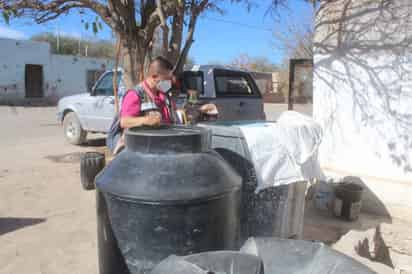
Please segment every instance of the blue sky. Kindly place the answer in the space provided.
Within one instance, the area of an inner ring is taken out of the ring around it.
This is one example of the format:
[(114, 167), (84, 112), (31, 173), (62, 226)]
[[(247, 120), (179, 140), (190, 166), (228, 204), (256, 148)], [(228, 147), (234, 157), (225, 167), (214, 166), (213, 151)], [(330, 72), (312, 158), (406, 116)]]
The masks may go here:
[[(310, 18), (311, 7), (302, 0), (290, 0), (289, 8), (282, 9), (278, 18), (269, 14), (265, 14), (269, 6), (270, 0), (258, 0), (259, 4), (255, 6), (249, 11), (241, 4), (223, 4), (222, 8), (227, 12), (223, 15), (213, 12), (208, 12), (199, 18), (195, 35), (195, 42), (192, 47), (189, 55), (195, 59), (196, 63), (203, 64), (213, 62), (227, 63), (240, 54), (247, 54), (253, 57), (266, 57), (274, 63), (281, 63), (283, 53), (276, 45), (276, 41), (272, 34), (275, 29), (280, 30), (285, 29), (291, 23), (299, 25)], [(26, 39), (37, 33), (44, 32), (53, 32), (77, 37), (109, 39), (113, 36), (107, 27), (95, 37), (90, 30), (86, 31), (77, 12), (74, 12), (42, 25), (38, 25), (27, 19), (13, 19), (8, 26), (0, 20), (0, 37), (7, 37), (21, 39)], [(84, 19), (93, 20), (94, 15), (88, 13)]]

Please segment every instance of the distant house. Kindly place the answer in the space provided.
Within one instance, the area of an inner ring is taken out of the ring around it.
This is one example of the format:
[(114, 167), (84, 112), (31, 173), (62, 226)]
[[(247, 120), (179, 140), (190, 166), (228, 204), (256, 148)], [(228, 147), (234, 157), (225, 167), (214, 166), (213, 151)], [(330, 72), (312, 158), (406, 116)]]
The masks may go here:
[(22, 40), (6, 39), (0, 38), (0, 104), (34, 104), (55, 103), (61, 97), (74, 94), (87, 92), (94, 82), (100, 72), (112, 67), (112, 61), (105, 59), (51, 54), (49, 43), (26, 40)]

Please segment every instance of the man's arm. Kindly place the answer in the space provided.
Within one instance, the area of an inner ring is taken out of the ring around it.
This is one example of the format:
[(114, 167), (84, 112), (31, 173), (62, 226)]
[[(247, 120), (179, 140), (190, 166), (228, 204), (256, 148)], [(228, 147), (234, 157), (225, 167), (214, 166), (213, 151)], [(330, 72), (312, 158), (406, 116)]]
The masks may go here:
[(161, 120), (160, 114), (158, 115), (150, 115), (139, 117), (121, 117), (120, 122), (120, 126), (124, 129), (135, 127), (146, 126), (155, 126), (160, 124)]
[(144, 124), (144, 119), (145, 121), (146, 117), (122, 117), (120, 120), (120, 124), (121, 128), (125, 129), (133, 127), (137, 127), (145, 125)]
[(136, 92), (127, 92), (123, 100), (122, 105), (120, 116), (120, 124), (121, 128), (125, 129), (133, 127), (138, 127), (147, 125), (148, 126), (152, 126), (160, 124), (161, 119), (160, 115), (150, 115), (140, 116), (140, 107), (141, 105), (140, 98)]

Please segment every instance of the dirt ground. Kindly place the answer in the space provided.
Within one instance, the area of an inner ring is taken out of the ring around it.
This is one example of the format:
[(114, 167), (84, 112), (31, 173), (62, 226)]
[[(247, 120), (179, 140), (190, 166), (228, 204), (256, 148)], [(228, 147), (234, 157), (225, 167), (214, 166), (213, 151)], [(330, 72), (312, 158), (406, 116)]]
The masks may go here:
[(96, 252), (96, 230), (94, 193), (82, 191), (79, 181), (79, 152), (90, 150), (90, 147), (77, 147), (65, 143), (60, 129), (55, 118), (55, 108), (20, 108), (0, 107), (1, 138), (0, 181), (0, 274), (44, 274), (53, 273), (57, 274), (70, 273), (74, 274), (89, 273), (97, 273)]
[[(0, 274), (97, 274), (96, 224), (94, 191), (83, 191), (79, 179), (79, 157), (81, 152), (93, 150), (103, 150), (104, 141), (96, 137), (85, 146), (80, 147), (67, 144), (63, 139), (61, 127), (56, 123), (54, 107), (25, 108), (21, 107), (0, 107), (0, 123), (1, 127), (0, 150), (2, 154), (0, 158)], [(329, 244), (334, 244), (349, 255), (359, 258), (358, 254), (352, 254), (358, 239), (364, 236), (354, 235), (349, 243), (339, 247), (339, 242), (352, 231), (366, 231), (375, 229), (379, 224), (384, 226), (382, 233), (396, 231), (388, 238), (393, 240), (393, 246), (401, 246), (400, 251), (409, 256), (412, 251), (408, 248), (412, 246), (410, 235), (412, 223), (398, 220), (384, 220), (374, 217), (363, 215), (361, 221), (348, 225), (338, 221), (331, 221), (326, 217), (320, 217), (312, 210), (308, 210), (305, 222), (305, 239), (321, 240)], [(276, 106), (268, 106), (268, 113), (275, 118), (282, 109)], [(371, 261), (362, 257), (360, 260)], [(384, 265), (379, 263), (379, 267)]]

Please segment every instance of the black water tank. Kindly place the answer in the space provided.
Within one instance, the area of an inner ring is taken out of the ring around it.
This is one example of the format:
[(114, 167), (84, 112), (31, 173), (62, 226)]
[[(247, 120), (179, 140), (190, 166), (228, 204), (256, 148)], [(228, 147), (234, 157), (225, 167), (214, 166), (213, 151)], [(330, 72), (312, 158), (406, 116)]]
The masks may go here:
[(214, 250), (237, 248), (240, 227), (239, 222), (241, 179), (231, 167), (215, 152), (209, 149), (206, 130), (197, 128), (171, 127), (164, 127), (157, 129), (134, 129), (126, 131), (126, 148), (96, 178), (97, 197), (98, 241), (100, 274), (134, 274), (147, 273), (161, 260), (172, 254), (181, 255)]

